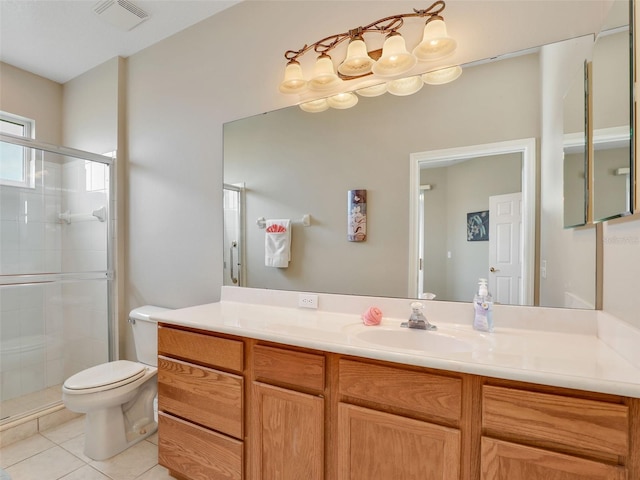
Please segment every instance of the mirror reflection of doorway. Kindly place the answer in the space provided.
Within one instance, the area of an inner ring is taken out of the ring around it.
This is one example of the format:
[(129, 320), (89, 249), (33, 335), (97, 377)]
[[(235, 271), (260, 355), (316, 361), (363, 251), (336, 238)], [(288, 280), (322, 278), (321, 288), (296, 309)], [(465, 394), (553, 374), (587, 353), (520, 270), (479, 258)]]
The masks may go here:
[[(470, 301), (477, 288), (478, 278), (487, 278), (495, 300), (505, 304), (531, 305), (533, 301), (535, 242), (534, 230), (535, 206), (535, 176), (531, 174), (535, 165), (535, 141), (531, 139), (512, 141), (412, 154), (411, 175), (411, 224), (410, 296), (424, 298), (424, 294), (436, 294), (436, 300), (457, 301)], [(484, 234), (470, 234), (468, 220), (475, 214), (489, 217)], [(508, 193), (517, 197), (502, 201)]]
[(223, 285), (228, 286), (245, 286), (245, 276), (243, 270), (243, 228), (244, 223), (243, 218), (243, 193), (244, 189), (243, 185), (234, 185), (224, 184), (223, 189), (223, 248), (224, 253), (223, 276)]

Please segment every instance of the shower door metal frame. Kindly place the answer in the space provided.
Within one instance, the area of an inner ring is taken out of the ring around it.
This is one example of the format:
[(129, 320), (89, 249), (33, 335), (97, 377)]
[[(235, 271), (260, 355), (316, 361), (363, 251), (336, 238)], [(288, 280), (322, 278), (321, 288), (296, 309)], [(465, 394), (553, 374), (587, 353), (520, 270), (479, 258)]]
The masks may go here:
[(107, 309), (109, 360), (114, 360), (118, 358), (118, 331), (115, 319), (115, 296), (116, 290), (114, 268), (115, 264), (114, 251), (114, 243), (116, 230), (113, 215), (115, 211), (115, 171), (116, 159), (102, 155), (77, 149), (50, 144), (23, 137), (0, 133), (0, 141), (59, 155), (91, 161), (107, 165), (109, 173), (109, 190), (107, 224), (107, 270), (98, 272), (59, 273), (45, 274), (34, 274), (0, 275), (0, 286), (61, 282), (107, 280)]

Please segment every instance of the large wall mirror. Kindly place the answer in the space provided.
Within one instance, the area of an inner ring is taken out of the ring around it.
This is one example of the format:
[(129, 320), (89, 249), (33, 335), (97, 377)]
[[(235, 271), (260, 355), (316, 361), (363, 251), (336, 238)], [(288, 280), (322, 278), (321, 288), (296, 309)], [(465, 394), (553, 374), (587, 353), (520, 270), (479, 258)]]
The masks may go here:
[[(414, 219), (414, 202), (411, 184), (411, 154), (533, 139), (536, 166), (532, 169), (524, 168), (522, 153), (514, 152), (490, 160), (485, 154), (449, 170), (430, 173), (441, 175), (439, 180), (423, 180), (432, 187), (422, 199), (445, 192), (442, 178), (449, 177), (449, 196), (465, 204), (463, 211), (450, 215), (440, 200), (428, 204), (429, 216), (422, 217), (424, 239), (440, 238), (448, 223), (466, 234), (467, 213), (489, 210), (489, 193), (472, 202), (474, 183), (486, 189), (509, 171), (510, 182), (503, 193), (514, 193), (524, 185), (534, 185), (537, 192), (555, 192), (560, 209), (539, 209), (539, 198), (526, 207), (534, 220), (534, 234), (523, 238), (522, 248), (532, 252), (531, 282), (525, 288), (531, 293), (502, 303), (528, 304), (561, 307), (592, 308), (595, 303), (595, 231), (574, 235), (564, 229), (562, 205), (563, 149), (561, 122), (551, 134), (560, 139), (550, 167), (542, 159), (543, 118), (551, 108), (562, 110), (562, 99), (569, 86), (553, 101), (544, 99), (550, 55), (542, 53), (546, 47), (514, 53), (465, 65), (463, 75), (451, 85), (427, 86), (411, 97), (385, 96), (361, 99), (356, 108), (311, 114), (291, 107), (227, 123), (224, 127), (225, 233), (224, 248), (225, 265), (224, 284), (251, 287), (362, 295), (413, 298), (427, 292), (436, 294), (436, 300), (470, 301), (479, 276), (489, 276), (490, 260), (482, 243), (456, 237), (457, 247), (444, 246), (438, 259), (421, 258), (432, 282), (418, 291), (410, 263), (417, 259), (412, 251), (418, 229)], [(265, 267), (265, 231), (255, 224), (259, 218), (292, 220), (291, 262), (287, 268)], [(347, 242), (347, 191), (355, 189), (367, 189), (367, 239), (363, 242)], [(553, 74), (572, 78), (585, 59), (584, 48), (568, 62), (558, 61)], [(311, 226), (304, 226), (300, 221), (305, 214), (311, 215)], [(459, 262), (455, 268), (444, 268), (449, 260)], [(561, 253), (566, 250), (580, 253), (577, 258)], [(453, 285), (450, 289), (438, 288), (437, 283)], [(594, 45), (592, 35), (581, 44)], [(548, 49), (562, 49), (562, 41)], [(541, 174), (541, 167), (555, 170)], [(545, 251), (558, 252), (556, 259)]]

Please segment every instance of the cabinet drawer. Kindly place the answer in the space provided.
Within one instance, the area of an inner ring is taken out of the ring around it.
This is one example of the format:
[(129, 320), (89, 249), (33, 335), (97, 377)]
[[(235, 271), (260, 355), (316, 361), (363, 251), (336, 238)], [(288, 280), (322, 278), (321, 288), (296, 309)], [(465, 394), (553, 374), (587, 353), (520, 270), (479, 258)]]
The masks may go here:
[(624, 467), (607, 464), (535, 448), (483, 437), (481, 447), (481, 480), (547, 480), (551, 478), (561, 480), (627, 480), (627, 474)]
[(158, 329), (158, 354), (170, 356), (217, 368), (238, 372), (243, 372), (243, 342), (215, 336), (170, 328), (161, 325)]
[(339, 363), (339, 394), (390, 406), (451, 420), (459, 420), (461, 416), (462, 392), (462, 383), (461, 379), (442, 376), (398, 368), (371, 364), (341, 359)]
[(242, 480), (243, 452), (243, 443), (166, 414), (159, 412), (158, 417), (158, 460), (159, 464), (187, 478), (196, 479), (219, 480)]
[(242, 438), (243, 432), (243, 377), (223, 372), (160, 356), (158, 363), (158, 409), (178, 416), (237, 438)]
[(323, 355), (293, 351), (260, 345), (255, 345), (254, 350), (254, 369), (256, 381), (284, 383), (312, 390), (320, 393), (324, 390), (325, 374), (325, 359)]
[(492, 435), (553, 448), (559, 448), (571, 452), (592, 454), (597, 453), (626, 456), (628, 452), (629, 411), (627, 406), (599, 401), (582, 399), (551, 394), (531, 392), (509, 388), (484, 385), (483, 389), (482, 422), (484, 432)]

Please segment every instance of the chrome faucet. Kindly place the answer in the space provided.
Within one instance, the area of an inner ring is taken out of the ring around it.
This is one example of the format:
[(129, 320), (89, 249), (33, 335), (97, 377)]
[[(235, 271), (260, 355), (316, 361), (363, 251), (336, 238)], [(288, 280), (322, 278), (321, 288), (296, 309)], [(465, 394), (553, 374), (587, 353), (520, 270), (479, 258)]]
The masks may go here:
[(438, 328), (434, 325), (430, 324), (422, 312), (423, 305), (419, 302), (411, 302), (412, 313), (408, 321), (401, 323), (401, 327), (416, 329), (431, 330), (435, 330)]

